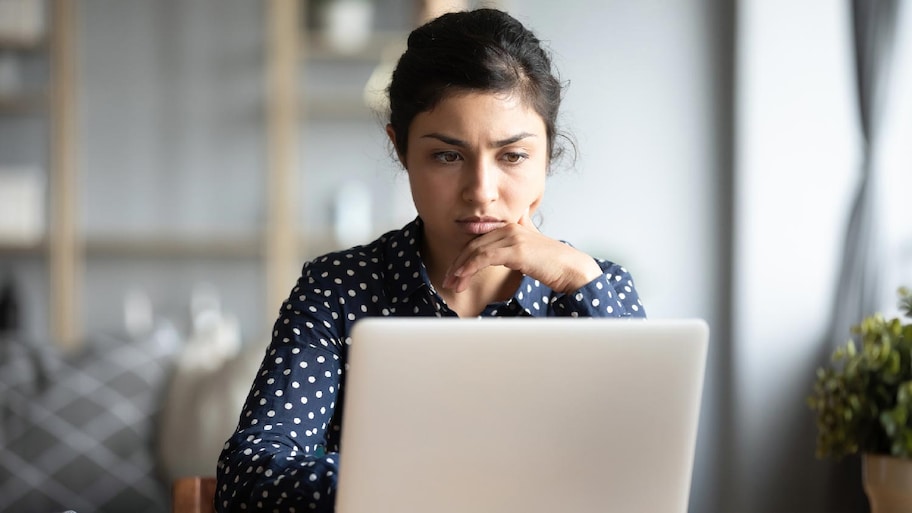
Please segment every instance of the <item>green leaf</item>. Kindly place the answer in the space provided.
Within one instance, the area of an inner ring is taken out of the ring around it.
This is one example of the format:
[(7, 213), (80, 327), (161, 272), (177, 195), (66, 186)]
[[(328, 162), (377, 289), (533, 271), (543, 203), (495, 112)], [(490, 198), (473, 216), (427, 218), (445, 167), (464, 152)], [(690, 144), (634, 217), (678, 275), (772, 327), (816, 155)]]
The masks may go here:
[[(817, 429), (817, 441), (816, 454), (820, 457), (840, 458), (861, 450), (902, 455), (912, 458), (912, 323), (906, 324), (900, 319), (886, 319), (880, 312), (866, 317), (850, 329), (853, 336), (843, 345), (833, 351), (830, 364), (816, 369), (812, 392), (806, 399), (807, 407), (814, 412)], [(901, 305), (908, 315), (912, 318), (912, 292), (907, 288), (900, 289)]]

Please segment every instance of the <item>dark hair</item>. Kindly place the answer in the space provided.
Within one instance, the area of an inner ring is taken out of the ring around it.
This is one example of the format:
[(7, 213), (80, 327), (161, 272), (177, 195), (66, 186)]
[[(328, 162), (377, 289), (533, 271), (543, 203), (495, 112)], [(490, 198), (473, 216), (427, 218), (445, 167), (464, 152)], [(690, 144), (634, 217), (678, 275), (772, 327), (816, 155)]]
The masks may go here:
[(410, 124), (417, 114), (431, 110), (451, 93), (462, 91), (478, 91), (520, 94), (523, 102), (533, 108), (544, 120), (548, 142), (549, 158), (553, 160), (560, 152), (555, 150), (556, 122), (562, 94), (561, 84), (552, 72), (550, 57), (536, 36), (510, 15), (496, 9), (479, 9), (470, 11), (447, 13), (417, 28), (409, 35), (407, 49), (399, 60), (388, 88), (390, 115), (389, 122), (395, 134), (396, 150), (401, 156), (406, 154)]

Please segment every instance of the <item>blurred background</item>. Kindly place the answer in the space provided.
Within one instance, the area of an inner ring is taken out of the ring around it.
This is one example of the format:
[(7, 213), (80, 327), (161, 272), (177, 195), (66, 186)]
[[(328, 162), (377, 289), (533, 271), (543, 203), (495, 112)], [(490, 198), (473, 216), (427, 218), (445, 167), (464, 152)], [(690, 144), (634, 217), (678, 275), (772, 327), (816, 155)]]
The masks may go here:
[[(61, 424), (46, 436), (56, 441), (82, 426), (67, 417), (62, 390), (41, 415), (27, 408), (30, 378), (41, 377), (45, 392), (69, 378), (68, 393), (120, 387), (112, 376), (85, 386), (86, 363), (153, 340), (153, 350), (135, 350), (110, 364), (133, 369), (154, 392), (145, 410), (133, 412), (131, 432), (150, 448), (146, 461), (114, 450), (110, 458), (131, 459), (138, 478), (106, 477), (141, 490), (148, 512), (162, 509), (161, 486), (176, 475), (214, 472), (214, 454), (231, 430), (277, 311), (305, 260), (402, 226), (414, 217), (406, 179), (385, 140), (382, 91), (407, 34), (430, 9), (449, 9), (459, 3), (404, 0), (0, 0), (0, 295), (6, 399), (0, 443), (0, 501), (12, 512), (47, 503), (25, 491), (46, 482), (47, 476), (10, 470), (52, 456), (23, 455), (23, 448), (47, 443), (29, 438), (29, 425), (52, 414)], [(897, 1), (876, 33), (890, 36), (871, 88), (859, 88), (852, 2), (763, 0), (589, 1), (502, 0), (492, 5), (509, 10), (544, 40), (567, 87), (560, 122), (578, 145), (578, 153), (556, 164), (542, 210), (542, 231), (630, 269), (650, 318), (704, 317), (713, 328), (690, 512), (806, 512), (867, 511), (855, 461), (827, 462), (814, 459), (814, 418), (805, 405), (815, 372), (863, 313), (895, 310), (895, 289), (912, 283), (912, 144), (912, 8)], [(87, 465), (75, 455), (50, 473), (61, 486), (55, 494), (79, 500), (71, 477)], [(101, 511), (143, 510), (113, 493), (85, 506)], [(28, 371), (16, 358), (40, 353), (44, 371)], [(209, 417), (188, 415), (205, 403), (215, 405)], [(152, 353), (160, 373), (141, 373)], [(147, 473), (159, 485), (135, 485)], [(13, 340), (26, 342), (28, 349), (12, 351)]]

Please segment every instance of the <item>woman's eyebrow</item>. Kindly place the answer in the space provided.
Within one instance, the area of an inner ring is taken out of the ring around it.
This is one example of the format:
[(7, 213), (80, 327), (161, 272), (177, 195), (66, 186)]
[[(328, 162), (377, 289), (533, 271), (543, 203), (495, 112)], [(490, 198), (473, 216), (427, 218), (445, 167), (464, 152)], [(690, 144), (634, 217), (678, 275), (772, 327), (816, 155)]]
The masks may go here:
[(434, 132), (422, 136), (421, 138), (429, 138), (436, 139), (446, 144), (459, 147), (466, 147), (467, 143), (464, 141), (438, 133)]
[(523, 139), (530, 137), (535, 137), (535, 134), (526, 132), (522, 132), (513, 136), (495, 142), (490, 146), (493, 148), (498, 148), (510, 145), (515, 143)]
[[(498, 148), (510, 145), (529, 137), (536, 137), (534, 133), (523, 132), (507, 138), (493, 142), (490, 146), (492, 148)], [(422, 136), (422, 138), (429, 138), (436, 139), (446, 144), (458, 147), (465, 147), (468, 145), (465, 141), (434, 132)]]

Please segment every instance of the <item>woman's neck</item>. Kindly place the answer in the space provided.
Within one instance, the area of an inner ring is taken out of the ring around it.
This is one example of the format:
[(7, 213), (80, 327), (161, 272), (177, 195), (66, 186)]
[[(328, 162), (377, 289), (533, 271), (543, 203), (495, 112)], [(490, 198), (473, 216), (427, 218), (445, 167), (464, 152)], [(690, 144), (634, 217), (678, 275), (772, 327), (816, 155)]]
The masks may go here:
[(438, 292), (447, 304), (449, 308), (456, 312), (460, 317), (474, 317), (480, 315), (490, 303), (508, 300), (514, 294), (522, 279), (522, 275), (518, 271), (513, 271), (502, 266), (484, 268), (473, 278), (468, 288), (458, 293), (448, 289), (438, 289)]
[(450, 309), (454, 311), (461, 317), (473, 317), (478, 315), (491, 303), (510, 299), (522, 280), (522, 274), (502, 266), (493, 266), (482, 269), (471, 278), (468, 288), (458, 293), (452, 290), (443, 288), (442, 284), (451, 263), (457, 257), (459, 253), (432, 250), (425, 241), (422, 245), (422, 252), (429, 278), (434, 287)]

